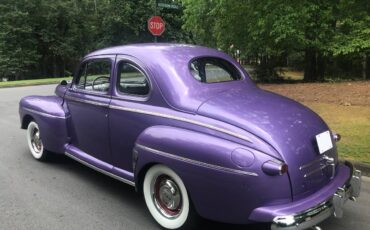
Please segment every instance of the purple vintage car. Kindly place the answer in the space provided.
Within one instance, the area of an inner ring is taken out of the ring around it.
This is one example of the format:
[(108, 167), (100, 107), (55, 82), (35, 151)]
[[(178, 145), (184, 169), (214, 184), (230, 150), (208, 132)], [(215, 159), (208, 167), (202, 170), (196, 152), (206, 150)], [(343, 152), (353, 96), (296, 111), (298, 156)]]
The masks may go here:
[(166, 229), (188, 228), (198, 216), (226, 223), (243, 224), (258, 222), (271, 223), (271, 229), (303, 229), (315, 226), (332, 215), (342, 217), (342, 205), (349, 199), (353, 200), (359, 196), (361, 184), (361, 172), (354, 169), (349, 162), (339, 163), (335, 141), (339, 141), (340, 136), (332, 132), (322, 119), (308, 108), (292, 100), (260, 89), (253, 83), (244, 69), (238, 63), (225, 53), (212, 49), (198, 46), (175, 44), (139, 44), (102, 49), (89, 54), (82, 61), (71, 83), (63, 82), (57, 86), (54, 96), (28, 96), (21, 100), (19, 110), (22, 128), (27, 130), (27, 142), (33, 157), (39, 160), (46, 160), (50, 152), (63, 154), (96, 170), (135, 187), (137, 191), (142, 192), (148, 209), (156, 221)]

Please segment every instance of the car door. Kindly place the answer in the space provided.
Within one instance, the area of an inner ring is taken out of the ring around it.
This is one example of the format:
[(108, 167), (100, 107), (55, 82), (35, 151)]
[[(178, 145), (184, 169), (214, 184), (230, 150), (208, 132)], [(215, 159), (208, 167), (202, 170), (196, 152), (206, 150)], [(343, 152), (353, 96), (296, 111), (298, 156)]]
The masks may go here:
[(153, 106), (152, 97), (153, 99), (153, 90), (148, 76), (142, 67), (126, 57), (118, 56), (116, 62), (115, 87), (112, 87), (112, 95), (113, 95), (110, 108), (110, 124), (111, 148), (112, 156), (115, 168), (117, 168), (126, 171), (126, 173), (120, 173), (125, 176), (126, 175), (133, 171), (132, 164), (132, 152), (136, 140), (139, 134), (151, 124), (151, 120), (147, 115), (128, 111), (129, 110), (142, 109), (151, 110)]
[(70, 119), (68, 124), (71, 138), (70, 144), (82, 152), (81, 154), (87, 154), (101, 161), (111, 163), (111, 157), (109, 143), (108, 113), (110, 100), (111, 78), (115, 56), (100, 56), (87, 59), (80, 66), (77, 75), (74, 79), (72, 85), (66, 93), (65, 100), (67, 106), (70, 113)]

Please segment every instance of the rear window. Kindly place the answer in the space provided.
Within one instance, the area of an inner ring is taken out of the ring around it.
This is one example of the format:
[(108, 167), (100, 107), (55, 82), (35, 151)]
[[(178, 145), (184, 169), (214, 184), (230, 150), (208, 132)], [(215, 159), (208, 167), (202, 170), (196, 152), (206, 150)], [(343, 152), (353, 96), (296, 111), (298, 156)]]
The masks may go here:
[(203, 58), (198, 58), (191, 61), (189, 66), (192, 76), (197, 80), (201, 82), (208, 83), (224, 82), (231, 81), (240, 80), (241, 78), (239, 71), (230, 63), (224, 59), (212, 57), (201, 57)]

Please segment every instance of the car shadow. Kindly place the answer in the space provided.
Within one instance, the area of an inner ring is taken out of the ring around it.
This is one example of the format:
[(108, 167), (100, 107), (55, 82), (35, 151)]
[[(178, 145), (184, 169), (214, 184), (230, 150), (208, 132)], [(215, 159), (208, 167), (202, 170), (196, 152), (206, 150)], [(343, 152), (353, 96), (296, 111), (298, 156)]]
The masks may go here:
[[(150, 229), (161, 229), (152, 218), (146, 207), (144, 200), (141, 194), (136, 192), (133, 187), (111, 178), (85, 166), (63, 155), (53, 155), (48, 159), (47, 163), (50, 164), (58, 170), (68, 171), (69, 174), (74, 177), (79, 178), (86, 183), (90, 184), (94, 187), (99, 187), (103, 188), (105, 193), (113, 200), (116, 202), (122, 202), (122, 208), (129, 208), (134, 213), (140, 213), (140, 221), (149, 222)], [(270, 229), (268, 224), (235, 225), (222, 223), (199, 218), (197, 229), (212, 229), (219, 230), (223, 229), (234, 230), (264, 230)]]

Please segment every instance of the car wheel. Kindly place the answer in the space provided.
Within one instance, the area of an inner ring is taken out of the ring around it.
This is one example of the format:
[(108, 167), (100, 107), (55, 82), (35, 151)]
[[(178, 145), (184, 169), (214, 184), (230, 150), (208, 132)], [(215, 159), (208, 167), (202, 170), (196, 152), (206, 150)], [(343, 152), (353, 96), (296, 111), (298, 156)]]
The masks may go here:
[(195, 214), (192, 210), (190, 199), (184, 184), (180, 177), (171, 169), (163, 165), (155, 165), (148, 170), (145, 176), (143, 184), (143, 191), (146, 204), (151, 214), (158, 224), (167, 229), (188, 229), (190, 225), (194, 225)]
[(39, 127), (37, 123), (33, 121), (32, 121), (28, 124), (27, 131), (27, 138), (28, 146), (32, 155), (36, 160), (40, 160), (41, 161), (46, 159), (48, 154), (48, 153), (44, 148), (40, 135), (40, 131)]

